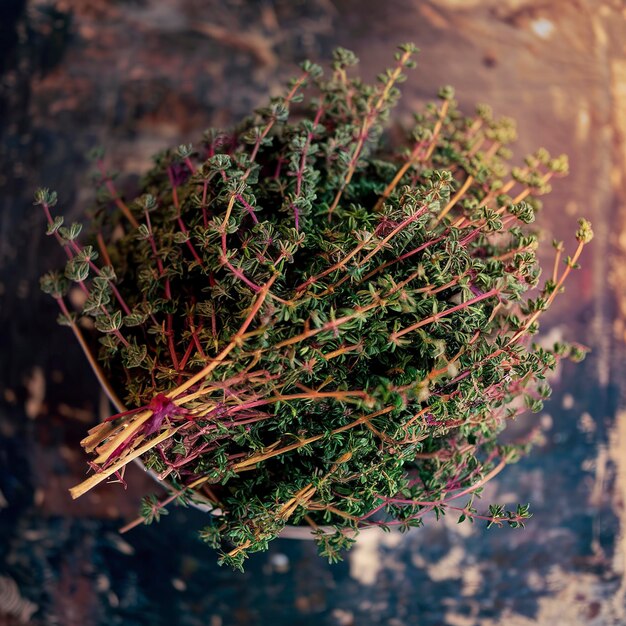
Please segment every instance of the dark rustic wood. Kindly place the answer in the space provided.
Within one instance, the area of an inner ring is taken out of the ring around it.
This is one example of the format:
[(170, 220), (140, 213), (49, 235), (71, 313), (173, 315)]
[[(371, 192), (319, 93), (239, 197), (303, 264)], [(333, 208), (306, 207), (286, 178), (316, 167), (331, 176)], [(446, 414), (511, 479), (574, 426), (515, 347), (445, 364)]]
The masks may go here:
[[(18, 582), (22, 596), (40, 606), (31, 623), (90, 624), (357, 624), (481, 626), (623, 624), (626, 556), (626, 419), (624, 389), (626, 322), (626, 9), (620, 0), (308, 0), (90, 0), (11, 0), (0, 7), (0, 465), (0, 570)], [(422, 48), (419, 66), (404, 87), (403, 116), (432, 96), (441, 84), (454, 84), (463, 107), (481, 101), (518, 120), (520, 156), (540, 145), (571, 156), (571, 176), (555, 183), (540, 220), (549, 259), (551, 236), (569, 237), (580, 214), (592, 218), (597, 238), (544, 326), (544, 335), (579, 339), (594, 349), (583, 367), (565, 367), (544, 415), (519, 421), (520, 432), (539, 422), (545, 427), (545, 443), (486, 490), (485, 501), (532, 501), (535, 517), (523, 532), (434, 524), (403, 537), (365, 535), (348, 562), (332, 568), (316, 558), (313, 545), (278, 540), (268, 554), (253, 557), (245, 576), (218, 569), (193, 534), (201, 514), (177, 510), (157, 528), (140, 528), (120, 539), (115, 528), (133, 515), (148, 480), (137, 470), (128, 473), (129, 489), (105, 486), (78, 502), (71, 502), (66, 488), (81, 479), (85, 464), (76, 442), (98, 415), (100, 394), (67, 329), (56, 326), (54, 304), (38, 292), (37, 277), (62, 256), (43, 234), (43, 220), (31, 204), (32, 191), (38, 184), (58, 189), (65, 214), (80, 215), (92, 198), (85, 152), (102, 143), (112, 165), (129, 174), (127, 186), (148, 167), (150, 155), (161, 147), (193, 139), (205, 126), (231, 124), (280, 86), (304, 56), (323, 62), (336, 44), (356, 50), (369, 77), (385, 67), (395, 43), (413, 40)]]

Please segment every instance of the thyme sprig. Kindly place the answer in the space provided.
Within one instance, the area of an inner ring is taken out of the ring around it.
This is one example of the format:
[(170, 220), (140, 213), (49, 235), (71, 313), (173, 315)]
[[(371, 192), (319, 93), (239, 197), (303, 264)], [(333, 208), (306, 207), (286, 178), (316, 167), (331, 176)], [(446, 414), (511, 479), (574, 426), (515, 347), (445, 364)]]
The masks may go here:
[[(119, 194), (99, 152), (95, 156), (102, 186), (91, 246), (79, 244), (80, 224), (64, 225), (54, 191), (38, 190), (36, 200), (67, 257), (64, 273), (51, 272), (42, 278), (42, 288), (59, 302), (62, 323), (69, 324), (120, 413), (92, 429), (82, 443), (96, 472), (70, 491), (75, 498), (111, 476), (121, 478), (127, 463), (138, 457), (167, 484), (171, 496), (160, 502), (151, 495), (143, 502), (141, 522), (157, 521), (169, 502), (202, 502), (214, 511), (201, 537), (220, 551), (220, 561), (241, 568), (248, 553), (265, 549), (287, 524), (309, 524), (325, 556), (335, 561), (363, 527), (420, 527), (426, 514), (460, 513), (460, 518), (520, 528), (530, 515), (527, 504), (511, 510), (497, 504), (480, 514), (474, 506), (485, 483), (530, 449), (531, 440), (503, 446), (497, 438), (507, 421), (526, 409), (538, 411), (551, 392), (545, 378), (563, 356), (579, 361), (586, 349), (576, 344), (556, 344), (549, 350), (533, 342), (541, 313), (550, 306), (593, 235), (588, 221), (580, 219), (575, 252), (562, 263), (565, 246), (559, 241), (552, 275), (541, 284), (536, 233), (528, 229), (553, 178), (567, 172), (567, 160), (538, 149), (521, 167), (511, 167), (509, 145), (516, 137), (512, 120), (495, 118), (485, 105), (471, 117), (459, 112), (451, 87), (441, 89), (438, 101), (418, 113), (405, 145), (393, 150), (385, 144), (383, 130), (417, 50), (411, 44), (401, 46), (394, 64), (373, 86), (350, 74), (358, 59), (350, 51), (336, 50), (329, 75), (308, 61), (286, 91), (232, 130), (209, 129), (198, 146), (185, 145), (157, 154), (135, 200), (127, 203)], [(72, 312), (65, 296), (72, 283), (85, 294), (83, 310)], [(95, 330), (84, 338), (78, 318), (91, 318)]]

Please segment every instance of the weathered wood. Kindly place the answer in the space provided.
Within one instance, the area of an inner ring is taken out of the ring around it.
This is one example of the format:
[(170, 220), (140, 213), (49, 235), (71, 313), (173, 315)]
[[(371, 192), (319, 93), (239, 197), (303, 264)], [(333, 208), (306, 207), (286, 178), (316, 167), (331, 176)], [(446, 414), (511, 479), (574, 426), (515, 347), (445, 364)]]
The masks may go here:
[[(22, 583), (22, 595), (40, 605), (61, 624), (72, 614), (86, 625), (113, 616), (109, 591), (99, 591), (89, 561), (111, 582), (118, 601), (128, 596), (128, 611), (174, 622), (181, 611), (189, 623), (292, 623), (322, 616), (323, 623), (523, 625), (624, 623), (626, 547), (626, 396), (623, 389), (626, 360), (626, 10), (621, 0), (334, 0), (245, 2), (152, 0), (129, 2), (39, 0), (22, 13), (19, 1), (0, 7), (0, 72), (0, 335), (0, 457), (11, 469), (0, 477), (1, 528), (8, 550), (1, 553), (2, 568)], [(529, 459), (505, 472), (483, 497), (484, 502), (532, 501), (535, 515), (525, 531), (491, 531), (452, 524), (428, 527), (401, 538), (368, 534), (350, 558), (350, 570), (310, 559), (314, 546), (280, 543), (295, 564), (278, 580), (266, 555), (252, 560), (249, 571), (255, 580), (217, 570), (188, 533), (185, 514), (174, 515), (157, 530), (140, 528), (118, 545), (120, 551), (141, 550), (145, 558), (111, 555), (111, 518), (131, 517), (148, 483), (138, 470), (128, 468), (129, 491), (105, 489), (71, 504), (66, 488), (84, 478), (84, 461), (77, 444), (87, 425), (96, 421), (100, 393), (68, 329), (55, 326), (55, 304), (39, 293), (37, 279), (62, 253), (44, 235), (43, 219), (31, 205), (32, 190), (40, 184), (58, 189), (65, 214), (79, 216), (92, 198), (85, 153), (96, 144), (105, 144), (108, 162), (131, 175), (121, 182), (126, 190), (149, 165), (149, 156), (160, 148), (195, 139), (204, 127), (232, 123), (277, 90), (305, 55), (323, 63), (335, 45), (351, 48), (361, 57), (366, 75), (373, 76), (386, 65), (393, 46), (409, 39), (422, 49), (418, 68), (403, 87), (402, 113), (406, 116), (444, 84), (453, 84), (464, 108), (481, 101), (518, 120), (520, 157), (540, 145), (570, 155), (571, 176), (556, 182), (538, 223), (545, 231), (547, 259), (553, 235), (572, 241), (578, 215), (591, 218), (597, 237), (544, 326), (548, 338), (577, 338), (594, 350), (583, 368), (564, 367), (554, 398), (543, 416), (520, 420), (512, 435), (539, 423), (545, 428), (544, 442)], [(187, 595), (172, 591), (170, 578), (187, 579)], [(10, 554), (19, 554), (33, 574), (27, 579)], [(146, 572), (159, 558), (159, 574)], [(358, 586), (378, 579), (386, 585)]]

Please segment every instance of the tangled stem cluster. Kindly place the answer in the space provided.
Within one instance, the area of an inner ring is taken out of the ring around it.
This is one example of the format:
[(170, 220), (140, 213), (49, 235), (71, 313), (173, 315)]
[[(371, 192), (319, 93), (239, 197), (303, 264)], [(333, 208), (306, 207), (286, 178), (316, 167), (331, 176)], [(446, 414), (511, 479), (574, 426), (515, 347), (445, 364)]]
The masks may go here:
[[(564, 245), (557, 242), (554, 272), (541, 284), (536, 235), (528, 230), (553, 177), (566, 173), (567, 160), (540, 150), (519, 167), (511, 167), (509, 145), (516, 137), (511, 119), (494, 119), (487, 106), (468, 117), (458, 110), (451, 87), (441, 89), (438, 101), (419, 112), (404, 145), (391, 149), (382, 134), (416, 49), (401, 45), (394, 65), (372, 86), (351, 75), (356, 56), (342, 48), (335, 51), (330, 74), (308, 61), (286, 91), (231, 131), (207, 130), (198, 146), (184, 145), (157, 155), (136, 199), (126, 204), (97, 152), (101, 189), (91, 245), (79, 244), (80, 226), (53, 215), (57, 194), (44, 189), (35, 198), (47, 217), (49, 234), (57, 238), (68, 256), (65, 270), (44, 275), (41, 286), (59, 302), (62, 323), (71, 326), (101, 382), (121, 412), (91, 430), (82, 445), (92, 456), (93, 475), (71, 491), (75, 498), (111, 476), (122, 480), (126, 464), (138, 457), (164, 481), (171, 493), (167, 499), (145, 498), (140, 521), (156, 521), (170, 502), (202, 502), (214, 510), (201, 537), (220, 551), (221, 561), (240, 568), (248, 552), (265, 549), (287, 524), (310, 524), (324, 556), (335, 561), (359, 529), (370, 526), (407, 528), (421, 525), (425, 515), (458, 511), (460, 518), (518, 527), (530, 514), (526, 505), (510, 511), (497, 504), (480, 514), (473, 505), (484, 484), (529, 448), (530, 441), (504, 446), (497, 441), (505, 422), (526, 409), (537, 411), (551, 390), (544, 378), (563, 356), (582, 359), (584, 348), (559, 344), (548, 350), (533, 343), (539, 315), (550, 306), (592, 235), (589, 224), (581, 219), (574, 254), (563, 259)], [(65, 297), (70, 284), (84, 293), (82, 310), (73, 312)]]

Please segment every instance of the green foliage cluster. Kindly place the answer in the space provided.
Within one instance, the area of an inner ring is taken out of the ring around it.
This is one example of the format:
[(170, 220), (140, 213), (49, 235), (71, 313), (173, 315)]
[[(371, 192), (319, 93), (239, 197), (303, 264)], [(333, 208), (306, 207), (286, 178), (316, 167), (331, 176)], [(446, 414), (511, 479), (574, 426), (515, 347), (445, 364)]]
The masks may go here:
[[(334, 53), (330, 75), (308, 61), (286, 92), (232, 130), (208, 130), (197, 146), (185, 145), (158, 154), (133, 203), (125, 204), (96, 153), (102, 190), (92, 246), (79, 244), (80, 226), (50, 215), (57, 194), (41, 189), (36, 199), (48, 215), (49, 231), (65, 248), (68, 258), (64, 273), (47, 273), (41, 286), (61, 304), (61, 317), (87, 345), (77, 318), (90, 320), (99, 348), (92, 364), (113, 396), (130, 409), (92, 431), (84, 447), (95, 455), (96, 474), (82, 491), (110, 475), (118, 475), (135, 455), (170, 485), (171, 500), (203, 502), (214, 510), (201, 537), (220, 551), (221, 561), (240, 568), (248, 552), (265, 549), (287, 524), (310, 524), (324, 556), (336, 561), (359, 529), (370, 526), (409, 528), (423, 524), (424, 515), (456, 511), (465, 519), (519, 527), (530, 514), (526, 505), (511, 511), (493, 504), (483, 516), (473, 506), (485, 482), (529, 448), (530, 442), (502, 446), (497, 439), (507, 420), (527, 409), (538, 411), (551, 392), (545, 377), (563, 356), (581, 359), (585, 351), (577, 345), (537, 346), (532, 340), (540, 313), (550, 305), (592, 234), (588, 222), (581, 220), (576, 251), (561, 267), (562, 243), (556, 243), (557, 259), (552, 276), (541, 286), (536, 234), (528, 230), (551, 178), (567, 171), (567, 160), (540, 150), (519, 167), (511, 167), (509, 145), (516, 137), (511, 119), (495, 119), (487, 106), (468, 117), (458, 110), (451, 87), (442, 88), (437, 101), (419, 112), (403, 146), (389, 147), (383, 132), (416, 49), (401, 45), (394, 65), (372, 86), (351, 75), (357, 57), (342, 48)], [(84, 293), (83, 311), (72, 313), (64, 300), (70, 282)], [(158, 518), (161, 505), (151, 496), (141, 510), (147, 523)]]

